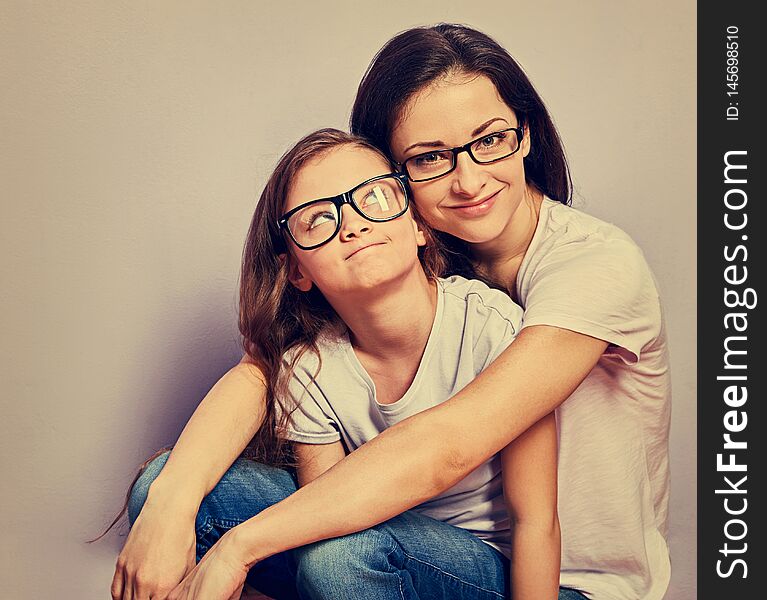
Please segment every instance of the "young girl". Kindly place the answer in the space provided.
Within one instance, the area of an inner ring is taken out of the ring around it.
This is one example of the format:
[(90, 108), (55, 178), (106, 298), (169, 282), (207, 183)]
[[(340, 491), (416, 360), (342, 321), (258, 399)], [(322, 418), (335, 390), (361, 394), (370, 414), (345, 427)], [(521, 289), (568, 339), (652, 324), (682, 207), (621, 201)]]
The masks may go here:
[[(511, 342), (521, 322), (521, 310), (504, 294), (481, 283), (457, 277), (439, 280), (440, 256), (434, 241), (410, 213), (406, 178), (392, 173), (386, 157), (362, 140), (335, 130), (322, 130), (304, 138), (282, 158), (262, 195), (246, 242), (242, 308), (248, 351), (268, 375), (268, 428), (262, 428), (260, 440), (273, 459), (286, 456), (278, 434), (294, 442), (298, 485), (305, 485), (391, 425), (446, 400), (473, 379)], [(559, 532), (556, 514), (556, 426), (551, 415), (522, 438), (482, 464), (459, 483), (408, 513), (338, 543), (333, 539), (296, 550), (298, 591), (302, 598), (354, 599), (421, 598), (507, 598), (510, 579), (516, 600), (555, 600), (559, 585)], [(273, 581), (290, 579), (284, 563), (276, 562), (260, 570), (267, 591), (281, 595)], [(243, 516), (230, 508), (222, 514), (229, 520), (245, 520), (255, 512), (251, 505)], [(206, 503), (233, 496), (231, 490), (213, 491)], [(270, 490), (286, 479), (273, 472)], [(208, 598), (204, 589), (193, 591), (191, 597)], [(508, 560), (513, 548), (514, 560), (509, 579)], [(441, 444), (438, 435), (423, 443)], [(360, 551), (347, 553), (351, 542)], [(509, 514), (517, 527), (510, 529)]]
[[(523, 330), (495, 362), (449, 401), (400, 422), (344, 459), (326, 474), (260, 515), (209, 553), (207, 572), (215, 555), (242, 570), (287, 548), (369, 527), (441, 491), (509, 444), (545, 414), (557, 409), (559, 436), (559, 516), (562, 526), (562, 586), (581, 590), (594, 600), (661, 600), (671, 578), (667, 533), (669, 476), (668, 443), (671, 392), (666, 331), (656, 284), (640, 249), (618, 228), (569, 207), (571, 188), (563, 147), (547, 109), (526, 75), (504, 48), (482, 33), (464, 26), (443, 24), (408, 30), (392, 38), (376, 56), (360, 85), (352, 115), (352, 129), (382, 149), (408, 177), (415, 202), (427, 223), (450, 235), (452, 249), (506, 289), (525, 309)], [(191, 527), (189, 513), (234, 458), (247, 443), (248, 422), (264, 403), (258, 385), (242, 383), (241, 364), (205, 399), (176, 448), (126, 546), (123, 562), (133, 565), (164, 564), (178, 574)], [(163, 506), (183, 504), (184, 512), (169, 524)], [(210, 445), (208, 431), (230, 438), (231, 443)], [(190, 572), (184, 585), (204, 577), (202, 568)], [(582, 593), (561, 590), (560, 598), (583, 598)], [(423, 444), (438, 430), (443, 444)], [(244, 415), (237, 427), (231, 415)]]

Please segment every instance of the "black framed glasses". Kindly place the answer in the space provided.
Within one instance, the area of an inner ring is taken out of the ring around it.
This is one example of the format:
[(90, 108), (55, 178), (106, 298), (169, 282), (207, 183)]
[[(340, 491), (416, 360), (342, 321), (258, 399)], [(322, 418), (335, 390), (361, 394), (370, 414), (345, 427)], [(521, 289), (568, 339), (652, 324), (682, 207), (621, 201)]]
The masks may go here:
[(484, 135), (458, 147), (433, 150), (413, 156), (398, 164), (398, 168), (407, 175), (408, 179), (413, 182), (424, 182), (444, 176), (453, 171), (456, 167), (458, 154), (466, 151), (473, 161), (478, 164), (488, 164), (502, 160), (514, 154), (519, 150), (524, 133), (524, 127), (509, 128)]
[(309, 250), (319, 247), (333, 239), (341, 229), (343, 204), (349, 204), (362, 217), (373, 222), (384, 222), (398, 218), (407, 211), (409, 204), (406, 175), (402, 173), (391, 173), (374, 177), (359, 184), (347, 192), (333, 197), (314, 200), (302, 204), (290, 210), (277, 220), (277, 224), (280, 229), (285, 230), (296, 245), (303, 250)]

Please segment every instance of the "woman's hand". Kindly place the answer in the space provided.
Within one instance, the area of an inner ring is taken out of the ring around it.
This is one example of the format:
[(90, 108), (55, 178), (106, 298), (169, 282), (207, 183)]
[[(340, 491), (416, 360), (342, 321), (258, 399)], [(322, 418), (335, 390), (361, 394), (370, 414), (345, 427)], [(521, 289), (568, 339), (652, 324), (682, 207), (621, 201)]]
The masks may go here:
[(118, 600), (165, 600), (174, 588), (195, 565), (195, 547), (196, 541), (193, 514), (191, 519), (168, 518), (168, 513), (155, 509), (147, 502), (135, 521), (126, 542), (118, 558), (116, 569), (111, 588), (112, 599)]
[(200, 562), (168, 596), (168, 600), (239, 600), (243, 589), (249, 568), (234, 538), (233, 530), (230, 530), (208, 551)]

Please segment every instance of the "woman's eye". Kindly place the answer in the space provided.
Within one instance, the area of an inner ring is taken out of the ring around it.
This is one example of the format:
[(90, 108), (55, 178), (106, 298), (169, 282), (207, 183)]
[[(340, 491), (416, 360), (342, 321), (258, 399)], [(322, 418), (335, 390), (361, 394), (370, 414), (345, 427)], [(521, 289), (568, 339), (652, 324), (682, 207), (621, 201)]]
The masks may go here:
[(506, 137), (506, 133), (496, 133), (483, 138), (478, 142), (478, 148), (483, 149), (488, 148), (492, 148), (499, 144)]
[(413, 160), (416, 166), (420, 167), (424, 167), (431, 166), (445, 159), (444, 153), (439, 153), (435, 152), (433, 153), (428, 153), (417, 156)]

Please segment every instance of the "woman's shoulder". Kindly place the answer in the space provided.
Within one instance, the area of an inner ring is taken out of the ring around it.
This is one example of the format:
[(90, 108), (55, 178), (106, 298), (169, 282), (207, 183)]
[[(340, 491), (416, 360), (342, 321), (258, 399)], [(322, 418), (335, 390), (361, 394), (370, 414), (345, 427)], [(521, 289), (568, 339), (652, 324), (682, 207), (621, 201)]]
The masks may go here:
[(581, 238), (585, 239), (590, 237), (594, 241), (624, 243), (635, 246), (636, 244), (629, 234), (616, 224), (601, 219), (578, 208), (545, 198), (542, 207), (542, 211), (545, 215), (543, 220), (545, 228), (544, 233), (549, 236), (557, 234), (565, 234), (570, 238), (576, 239)]

